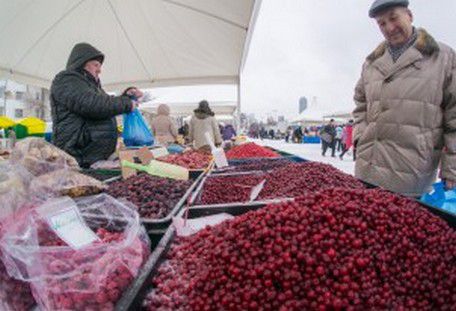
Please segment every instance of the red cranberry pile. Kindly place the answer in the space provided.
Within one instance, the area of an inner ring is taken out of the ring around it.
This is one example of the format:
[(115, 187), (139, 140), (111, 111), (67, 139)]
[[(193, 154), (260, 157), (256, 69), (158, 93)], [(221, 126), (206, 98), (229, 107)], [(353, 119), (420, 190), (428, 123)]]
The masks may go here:
[(214, 227), (209, 227), (190, 237), (177, 239), (152, 281), (153, 288), (144, 301), (144, 307), (148, 310), (389, 310), (456, 310), (456, 233), (446, 222), (431, 214), (415, 202), (380, 190), (368, 190), (335, 188), (301, 197), (294, 202), (281, 203), (248, 213)]
[(141, 217), (145, 218), (158, 219), (166, 217), (173, 209), (186, 192), (191, 185), (193, 181), (184, 181), (158, 177), (145, 174), (140, 174), (124, 180), (114, 182), (109, 185), (108, 194), (116, 198), (125, 198), (136, 206)]
[(312, 192), (335, 187), (363, 189), (365, 187), (361, 182), (352, 176), (344, 173), (330, 165), (317, 162), (307, 162), (305, 163), (295, 163), (275, 169), (268, 174), (265, 186), (259, 196), (259, 199), (270, 199), (286, 197), (295, 197), (303, 195), (307, 190)]
[(173, 154), (158, 158), (157, 160), (168, 163), (178, 165), (184, 167), (188, 169), (204, 169), (208, 167), (212, 159), (212, 154), (200, 151), (195, 151), (191, 150), (193, 151), (188, 151), (181, 154)]
[(131, 283), (137, 275), (143, 263), (149, 254), (148, 246), (138, 236), (127, 246), (122, 244), (121, 240), (125, 238), (123, 232), (110, 232), (103, 228), (98, 229), (96, 233), (101, 240), (94, 245), (106, 244), (106, 248), (93, 248), (89, 246), (80, 250), (72, 250), (47, 227), (43, 225), (38, 231), (40, 246), (55, 247), (63, 247), (63, 251), (47, 252), (41, 255), (40, 264), (36, 269), (42, 269), (36, 273), (44, 276), (38, 281), (32, 281), (32, 286), (46, 310), (114, 310), (115, 303), (119, 300), (123, 292)]
[(231, 165), (225, 168), (219, 169), (214, 173), (233, 172), (259, 171), (267, 171), (287, 165), (293, 163), (286, 158), (274, 158), (256, 159), (251, 161), (247, 160), (248, 162), (236, 165)]
[(253, 143), (248, 143), (237, 146), (234, 147), (227, 152), (226, 153), (227, 158), (230, 159), (254, 158), (258, 157), (261, 158), (275, 158), (280, 157), (280, 155), (268, 148), (260, 146), (252, 142)]
[(209, 177), (205, 182), (198, 204), (217, 204), (235, 202), (242, 202), (249, 201), (252, 188), (260, 183), (265, 177), (264, 175), (242, 174), (241, 175), (237, 175)]

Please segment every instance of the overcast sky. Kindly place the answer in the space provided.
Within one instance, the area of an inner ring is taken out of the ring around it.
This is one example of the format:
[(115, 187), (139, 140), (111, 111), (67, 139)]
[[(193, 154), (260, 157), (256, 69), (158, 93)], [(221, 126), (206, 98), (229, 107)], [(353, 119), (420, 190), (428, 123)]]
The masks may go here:
[[(298, 114), (298, 101), (301, 96), (306, 96), (310, 101), (315, 97), (318, 108), (329, 112), (351, 110), (354, 105), (352, 99), (354, 86), (359, 76), (363, 60), (383, 39), (374, 21), (366, 16), (372, 0), (263, 0), (253, 36), (247, 61), (242, 76), (242, 90), (241, 94), (242, 112), (254, 113), (259, 117), (264, 117), (275, 109), (277, 114), (291, 118)], [(411, 0), (410, 7), (415, 16), (414, 25), (426, 28), (436, 39), (456, 48), (456, 43), (456, 0)], [(197, 100), (200, 96), (212, 100), (235, 100), (236, 92), (232, 87), (198, 87), (191, 90), (184, 88), (155, 90), (153, 93), (163, 99), (176, 100)]]

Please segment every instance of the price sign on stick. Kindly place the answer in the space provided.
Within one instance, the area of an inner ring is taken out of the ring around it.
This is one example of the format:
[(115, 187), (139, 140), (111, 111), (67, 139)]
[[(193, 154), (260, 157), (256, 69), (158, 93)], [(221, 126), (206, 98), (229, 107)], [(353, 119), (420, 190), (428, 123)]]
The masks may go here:
[(250, 196), (250, 200), (251, 202), (255, 200), (258, 196), (262, 190), (266, 181), (267, 180), (263, 180), (257, 185), (252, 188)]
[(205, 135), (206, 140), (211, 148), (211, 151), (214, 158), (215, 163), (218, 168), (220, 168), (228, 166), (228, 162), (224, 150), (221, 148), (216, 148), (211, 138), (209, 133), (206, 132)]

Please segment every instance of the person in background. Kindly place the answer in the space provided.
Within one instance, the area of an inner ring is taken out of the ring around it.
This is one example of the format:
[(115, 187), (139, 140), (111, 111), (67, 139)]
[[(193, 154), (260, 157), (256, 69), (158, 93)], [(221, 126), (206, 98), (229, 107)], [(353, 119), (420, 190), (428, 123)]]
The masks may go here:
[[(194, 114), (190, 120), (189, 129), (189, 139), (193, 144), (196, 149), (206, 146), (210, 145), (212, 143), (216, 146), (221, 146), (222, 140), (218, 124), (211, 109), (210, 110), (209, 104), (205, 99), (199, 103), (198, 108), (194, 110)], [(211, 141), (211, 143), (207, 141), (206, 132)]]
[(156, 140), (160, 143), (166, 145), (175, 142), (178, 134), (175, 122), (170, 116), (170, 109), (168, 105), (164, 104), (160, 104), (157, 109), (157, 116), (151, 120), (151, 129), (154, 135)]
[(88, 168), (92, 164), (100, 160), (106, 160), (115, 151), (117, 143), (117, 124), (114, 116), (133, 111), (136, 106), (132, 98), (139, 98), (144, 95), (139, 89), (132, 87), (125, 90), (121, 96), (108, 95), (102, 88), (99, 77), (104, 59), (104, 54), (88, 43), (78, 43), (73, 47), (67, 62), (66, 69), (57, 74), (52, 82), (50, 92), (51, 110), (53, 125), (53, 144), (73, 156), (78, 162), (81, 167)]
[(303, 135), (301, 126), (297, 126), (297, 127), (294, 132), (295, 140), (296, 138), (296, 143), (302, 143), (302, 139)]
[[(349, 120), (348, 124), (344, 127), (342, 136), (343, 140), (343, 150), (339, 157), (343, 161), (343, 157), (348, 150), (353, 146), (353, 142), (352, 138), (353, 134), (353, 120)], [(353, 155), (353, 159), (355, 162), (356, 158), (356, 154), (354, 150)]]
[(293, 137), (293, 131), (292, 127), (288, 127), (286, 131), (286, 133), (285, 140), (287, 144), (290, 140), (291, 139), (292, 141)]
[(225, 141), (231, 140), (233, 138), (237, 135), (235, 130), (233, 126), (230, 124), (226, 124), (223, 129), (222, 132), (222, 139)]
[(320, 134), (322, 145), (322, 156), (325, 156), (326, 152), (328, 148), (331, 148), (332, 152), (330, 156), (335, 157), (335, 140), (336, 132), (334, 124), (334, 119), (331, 119), (329, 123), (327, 125), (323, 126), (321, 130), (320, 129)]
[(407, 196), (418, 197), (431, 190), (431, 186), (436, 179), (439, 163), (441, 161), (441, 174), (448, 190), (456, 187), (456, 52), (445, 44), (437, 42), (425, 29), (413, 27), (413, 16), (407, 0), (375, 0), (369, 11), (369, 16), (374, 19), (385, 39), (366, 59), (363, 65), (361, 76), (355, 88), (354, 97), (356, 107), (353, 113), (355, 117), (354, 142), (357, 149), (355, 169), (355, 176), (364, 181)]
[(335, 141), (335, 147), (336, 151), (340, 152), (343, 148), (342, 147), (342, 138), (343, 128), (339, 125), (334, 129), (336, 130)]
[(185, 123), (178, 129), (178, 134), (183, 136), (184, 138), (188, 137), (189, 131), (189, 126), (187, 122), (183, 122)]

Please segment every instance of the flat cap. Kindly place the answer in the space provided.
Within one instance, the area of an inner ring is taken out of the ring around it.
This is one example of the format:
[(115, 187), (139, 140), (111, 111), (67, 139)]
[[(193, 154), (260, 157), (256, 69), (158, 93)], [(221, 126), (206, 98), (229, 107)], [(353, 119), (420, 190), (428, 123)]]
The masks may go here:
[(391, 7), (401, 6), (404, 7), (408, 7), (410, 1), (406, 0), (375, 0), (371, 6), (369, 10), (369, 17), (373, 18), (374, 17), (380, 12)]

